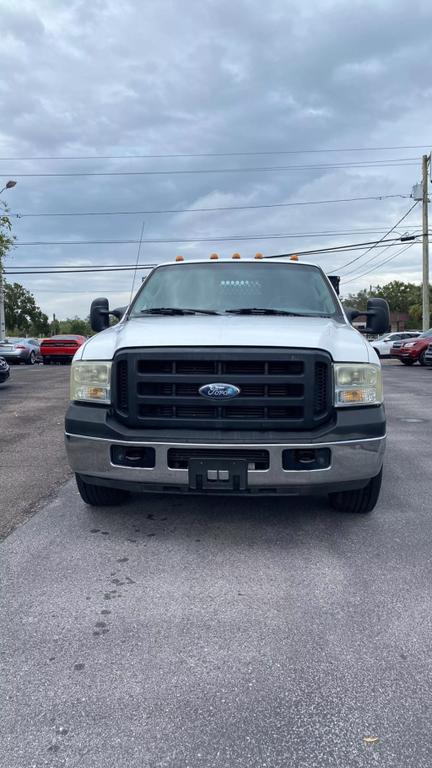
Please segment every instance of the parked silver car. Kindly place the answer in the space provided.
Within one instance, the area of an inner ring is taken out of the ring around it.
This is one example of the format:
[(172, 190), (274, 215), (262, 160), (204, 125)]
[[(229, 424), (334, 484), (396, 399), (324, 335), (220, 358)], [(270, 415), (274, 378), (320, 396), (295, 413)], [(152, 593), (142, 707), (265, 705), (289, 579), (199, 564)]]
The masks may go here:
[(35, 364), (40, 355), (39, 341), (32, 338), (9, 337), (0, 342), (0, 355), (9, 362), (25, 363), (31, 365)]

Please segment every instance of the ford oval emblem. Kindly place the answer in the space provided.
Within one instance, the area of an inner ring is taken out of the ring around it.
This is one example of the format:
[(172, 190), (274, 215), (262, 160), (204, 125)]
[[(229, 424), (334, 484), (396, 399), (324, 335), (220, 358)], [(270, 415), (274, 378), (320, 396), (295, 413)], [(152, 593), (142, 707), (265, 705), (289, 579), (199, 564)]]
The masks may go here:
[(240, 394), (240, 389), (235, 385), (223, 383), (211, 383), (200, 387), (199, 394), (204, 397), (213, 400), (221, 400), (232, 399)]

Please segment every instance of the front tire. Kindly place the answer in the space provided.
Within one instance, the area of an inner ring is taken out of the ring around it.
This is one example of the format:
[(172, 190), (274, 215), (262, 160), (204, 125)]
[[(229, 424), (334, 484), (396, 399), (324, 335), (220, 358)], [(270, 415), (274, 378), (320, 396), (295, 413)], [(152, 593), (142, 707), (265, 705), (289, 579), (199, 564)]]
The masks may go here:
[(379, 497), (382, 480), (382, 468), (380, 473), (369, 481), (367, 485), (363, 488), (351, 491), (346, 491), (331, 493), (329, 495), (329, 500), (332, 507), (339, 512), (366, 514), (372, 511), (375, 507)]
[(121, 489), (95, 485), (89, 483), (83, 479), (81, 475), (75, 474), (78, 490), (83, 501), (88, 505), (102, 507), (119, 505), (123, 503), (128, 499), (129, 493)]
[(425, 355), (426, 351), (425, 351), (420, 354), (418, 362), (421, 366), (425, 366), (426, 365), (425, 360)]

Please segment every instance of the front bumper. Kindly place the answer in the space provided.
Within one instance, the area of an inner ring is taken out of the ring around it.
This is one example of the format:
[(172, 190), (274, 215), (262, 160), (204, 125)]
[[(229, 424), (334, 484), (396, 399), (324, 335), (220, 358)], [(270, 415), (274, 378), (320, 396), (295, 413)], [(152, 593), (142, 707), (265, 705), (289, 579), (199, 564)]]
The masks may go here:
[(419, 358), (419, 352), (410, 348), (406, 348), (402, 347), (394, 350), (392, 349), (390, 353), (390, 358), (405, 359), (409, 359), (415, 361)]
[[(324, 492), (364, 487), (370, 479), (378, 474), (382, 466), (385, 447), (385, 436), (370, 439), (315, 443), (249, 444), (235, 446), (240, 460), (243, 450), (259, 448), (269, 452), (269, 468), (265, 470), (247, 469), (247, 493), (276, 494), (292, 495)], [(233, 443), (196, 443), (125, 441), (118, 442), (107, 439), (66, 433), (66, 450), (72, 470), (94, 484), (140, 491), (152, 491), (189, 492), (189, 469), (174, 469), (168, 466), (168, 452), (170, 448), (210, 450), (217, 449), (223, 455), (224, 449), (233, 449)], [(326, 469), (294, 470), (283, 470), (282, 451), (290, 449), (326, 448), (330, 450), (330, 463)], [(148, 447), (155, 450), (155, 466), (151, 468), (127, 467), (113, 464), (111, 458), (112, 445)]]

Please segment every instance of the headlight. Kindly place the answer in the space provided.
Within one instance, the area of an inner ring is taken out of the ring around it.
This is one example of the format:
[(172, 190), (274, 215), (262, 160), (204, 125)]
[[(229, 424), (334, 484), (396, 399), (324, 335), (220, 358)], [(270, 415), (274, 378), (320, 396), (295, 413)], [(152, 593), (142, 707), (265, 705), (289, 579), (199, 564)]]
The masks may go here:
[(111, 403), (111, 362), (106, 362), (78, 361), (72, 363), (71, 372), (71, 377), (70, 396), (71, 400), (92, 402), (107, 403)]
[(374, 405), (381, 404), (383, 400), (383, 393), (381, 367), (373, 364), (334, 364), (335, 384), (335, 403), (336, 407), (367, 405)]
[(411, 347), (415, 346), (417, 342), (415, 341), (411, 341), (413, 342), (408, 342), (403, 344), (404, 347)]

